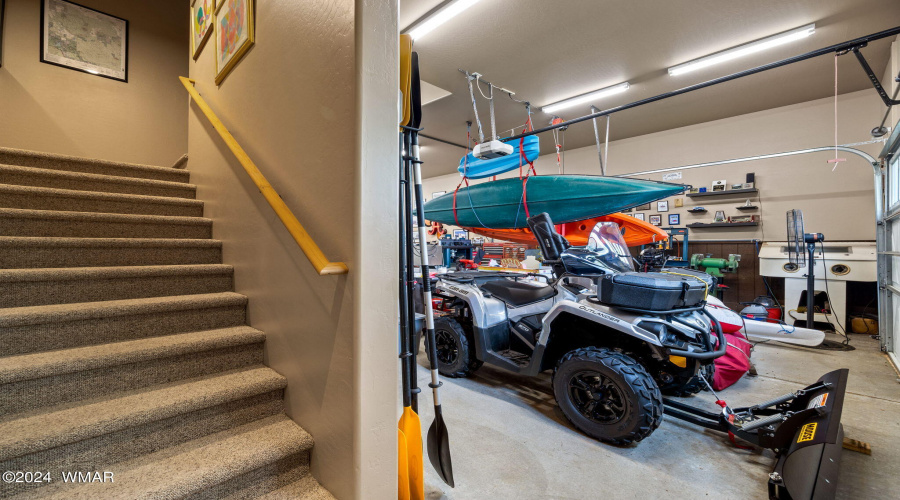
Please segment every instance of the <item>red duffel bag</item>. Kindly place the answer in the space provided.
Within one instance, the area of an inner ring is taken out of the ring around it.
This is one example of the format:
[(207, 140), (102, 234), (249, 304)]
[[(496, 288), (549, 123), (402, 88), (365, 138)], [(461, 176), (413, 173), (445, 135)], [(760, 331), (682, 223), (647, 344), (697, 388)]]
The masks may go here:
[(713, 388), (718, 391), (728, 387), (737, 382), (744, 374), (748, 372), (751, 366), (750, 358), (752, 345), (741, 332), (725, 333), (724, 335), (727, 344), (726, 353), (714, 361), (715, 367), (715, 373), (713, 383)]

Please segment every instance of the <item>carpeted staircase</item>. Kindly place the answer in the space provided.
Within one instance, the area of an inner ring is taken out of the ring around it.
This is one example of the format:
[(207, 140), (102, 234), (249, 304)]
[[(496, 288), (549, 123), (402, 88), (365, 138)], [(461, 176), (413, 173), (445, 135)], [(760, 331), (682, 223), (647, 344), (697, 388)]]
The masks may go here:
[[(50, 472), (51, 483), (31, 484), (0, 481), (0, 498), (72, 498), (334, 499), (308, 472), (313, 438), (285, 415), (282, 397), (287, 380), (263, 364), (264, 333), (245, 325), (246, 297), (232, 291), (232, 267), (222, 264), (221, 242), (212, 239), (212, 220), (202, 218), (204, 204), (197, 200), (186, 170), (107, 162), (0, 148), (0, 471)], [(62, 472), (110, 472), (114, 481), (75, 484), (63, 482)]]

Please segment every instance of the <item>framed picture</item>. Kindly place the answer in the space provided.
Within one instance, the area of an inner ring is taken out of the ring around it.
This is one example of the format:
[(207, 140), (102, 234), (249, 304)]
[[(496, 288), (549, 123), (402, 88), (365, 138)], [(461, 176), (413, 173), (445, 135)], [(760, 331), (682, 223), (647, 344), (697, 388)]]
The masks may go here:
[(632, 216), (639, 220), (644, 221), (645, 219), (645, 214), (643, 213), (636, 213)]
[(724, 191), (726, 188), (727, 181), (725, 180), (716, 180), (718, 181), (713, 181), (712, 186), (712, 191)]
[(120, 81), (127, 82), (128, 64), (128, 21), (66, 0), (41, 0), (40, 61), (46, 63)]
[(668, 221), (669, 225), (674, 226), (680, 225), (680, 214), (669, 214), (668, 217)]
[(253, 45), (255, 41), (253, 15), (254, 7), (253, 0), (219, 0), (216, 12), (215, 27), (216, 67), (216, 75), (215, 82), (218, 86)]
[(651, 208), (651, 207), (650, 203), (647, 203), (647, 204), (636, 207), (636, 210), (650, 210)]
[(453, 232), (453, 238), (456, 239), (468, 239), (468, 233), (466, 230), (460, 229), (455, 229)]
[(650, 216), (649, 220), (650, 224), (657, 226), (661, 226), (661, 215), (657, 214), (653, 215), (650, 215)]
[(2, 67), (2, 52), (3, 30), (3, 23), (5, 7), (5, 0), (0, 0), (0, 67)]
[(193, 0), (191, 8), (191, 21), (192, 51), (193, 59), (197, 59), (213, 31), (215, 4), (215, 0)]
[(723, 222), (727, 221), (725, 216), (724, 211), (716, 211), (715, 213), (714, 222)]
[(662, 212), (668, 212), (668, 200), (664, 200), (662, 201), (658, 201), (657, 204), (657, 211)]
[(436, 192), (433, 192), (432, 195), (432, 200), (436, 198), (445, 194), (446, 194), (446, 191), (440, 191)]
[(674, 201), (674, 207), (678, 208), (683, 206), (683, 198), (675, 198)]

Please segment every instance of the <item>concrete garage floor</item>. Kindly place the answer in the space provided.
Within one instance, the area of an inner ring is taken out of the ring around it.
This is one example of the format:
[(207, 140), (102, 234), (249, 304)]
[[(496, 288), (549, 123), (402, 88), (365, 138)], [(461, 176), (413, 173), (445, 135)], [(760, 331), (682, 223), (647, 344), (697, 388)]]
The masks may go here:
[[(601, 443), (576, 432), (557, 408), (550, 387), (550, 373), (531, 379), (486, 366), (467, 379), (443, 379), (443, 413), (449, 429), (456, 487), (451, 489), (434, 473), (426, 456), (426, 497), (431, 500), (627, 499), (641, 498), (692, 499), (702, 498), (767, 499), (766, 479), (775, 462), (770, 451), (742, 450), (731, 445), (726, 435), (667, 418), (650, 437), (635, 445), (618, 447)], [(850, 335), (855, 351), (822, 351), (773, 343), (756, 345), (753, 356), (760, 376), (744, 379), (719, 394), (733, 406), (752, 404), (804, 387), (829, 370), (846, 367), (851, 369), (843, 416), (845, 436), (870, 443), (874, 453), (870, 456), (843, 450), (838, 499), (900, 498), (900, 386), (896, 372), (878, 348), (878, 342), (865, 335)], [(419, 386), (424, 388), (419, 407), (424, 437), (434, 418), (424, 349), (419, 355)], [(717, 409), (709, 392), (685, 400), (699, 407)]]

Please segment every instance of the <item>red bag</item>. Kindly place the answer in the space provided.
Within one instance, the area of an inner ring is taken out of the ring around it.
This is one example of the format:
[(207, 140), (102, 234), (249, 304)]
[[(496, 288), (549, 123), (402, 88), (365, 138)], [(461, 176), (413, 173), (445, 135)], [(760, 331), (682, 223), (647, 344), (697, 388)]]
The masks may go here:
[(752, 345), (741, 332), (734, 332), (724, 334), (727, 343), (726, 354), (714, 360), (715, 368), (713, 387), (717, 391), (728, 387), (737, 382), (743, 375), (749, 371), (751, 364), (750, 358)]

